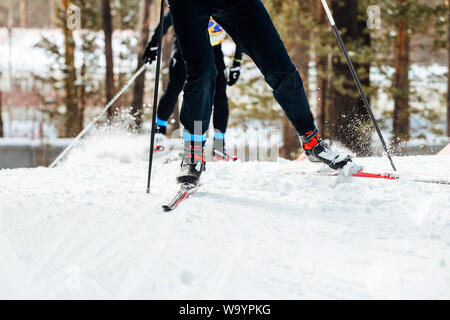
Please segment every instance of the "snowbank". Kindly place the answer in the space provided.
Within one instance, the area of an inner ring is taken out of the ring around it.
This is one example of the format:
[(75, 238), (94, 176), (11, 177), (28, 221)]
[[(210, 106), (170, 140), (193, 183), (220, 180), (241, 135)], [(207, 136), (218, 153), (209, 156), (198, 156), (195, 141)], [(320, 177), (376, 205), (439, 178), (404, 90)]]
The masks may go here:
[[(160, 208), (175, 189), (174, 177), (180, 167), (178, 161), (165, 163), (172, 155), (159, 155), (156, 159), (151, 196), (145, 193), (147, 168), (147, 142), (130, 134), (120, 138), (102, 135), (90, 138), (58, 168), (0, 170), (0, 298), (177, 298), (186, 299), (243, 298), (247, 299), (316, 298), (324, 299), (337, 298), (450, 298), (450, 206), (449, 187), (398, 181), (355, 180), (350, 183), (336, 184), (336, 178), (302, 174), (298, 172), (315, 170), (315, 166), (306, 162), (288, 162), (208, 163), (202, 188), (172, 214), (164, 214)], [(450, 173), (450, 156), (395, 157), (399, 170), (444, 176)], [(359, 159), (364, 166), (373, 170), (389, 168), (386, 158)]]

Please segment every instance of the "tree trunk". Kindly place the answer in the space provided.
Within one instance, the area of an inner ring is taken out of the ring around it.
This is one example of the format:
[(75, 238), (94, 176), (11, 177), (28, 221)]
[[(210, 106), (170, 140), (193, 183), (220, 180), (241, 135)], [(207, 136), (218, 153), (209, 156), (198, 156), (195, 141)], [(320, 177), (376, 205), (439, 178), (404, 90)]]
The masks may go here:
[[(349, 148), (359, 156), (371, 155), (371, 143), (370, 120), (366, 110), (342, 53), (338, 56), (333, 57), (332, 65), (334, 78), (330, 89), (330, 93), (332, 100), (330, 105), (327, 110), (331, 138), (340, 142), (344, 145)], [(343, 31), (342, 36), (344, 42), (349, 51), (356, 50), (362, 46), (370, 46), (370, 36), (366, 30), (366, 22), (363, 16), (359, 12), (357, 0), (349, 0), (344, 2), (337, 0), (332, 0), (333, 11), (337, 26)], [(370, 62), (358, 63), (353, 61), (355, 68), (358, 72), (362, 85), (366, 87), (370, 86), (369, 71), (370, 73)]]
[(19, 4), (20, 22), (19, 21), (21, 29), (22, 28), (26, 28), (27, 26), (27, 5), (26, 0), (20, 0)]
[[(397, 25), (396, 56), (394, 83), (396, 91), (394, 95), (393, 133), (393, 143), (396, 147), (402, 142), (409, 140), (409, 118), (410, 114), (409, 105), (409, 83), (408, 76), (410, 59), (409, 58), (409, 53), (410, 49), (409, 46), (408, 23), (406, 19), (401, 19)], [(404, 0), (400, 0), (400, 2), (404, 2)]]
[(80, 75), (83, 84), (79, 86), (79, 92), (78, 96), (79, 106), (79, 115), (80, 113), (79, 120), (79, 124), (80, 128), (84, 128), (84, 112), (86, 108), (87, 102), (86, 81), (87, 83), (86, 75), (87, 71), (87, 67), (86, 62), (84, 62), (81, 68)]
[(1, 139), (4, 135), (3, 134), (3, 127), (2, 110), (2, 101), (3, 95), (2, 97), (2, 92), (0, 89), (0, 137)]
[[(136, 80), (134, 85), (132, 107), (131, 113), (135, 118), (135, 125), (137, 129), (140, 129), (142, 125), (142, 114), (144, 93), (145, 77), (145, 70)], [(142, 56), (144, 53), (146, 46), (148, 42), (150, 25), (150, 6), (153, 0), (143, 0), (143, 16), (140, 34), (140, 39), (139, 50), (137, 58), (137, 71), (143, 65)]]
[[(76, 79), (75, 58), (74, 54), (75, 50), (75, 43), (73, 37), (72, 30), (68, 27), (66, 23), (62, 23), (63, 30), (64, 34), (65, 56), (64, 84), (65, 90), (65, 97), (66, 111), (64, 125), (63, 137), (75, 137), (81, 130), (79, 118), (81, 117), (78, 109), (77, 98)], [(70, 4), (70, 0), (61, 0), (62, 8), (66, 14), (67, 9)]]
[[(103, 24), (103, 28), (105, 39), (105, 48), (106, 70), (105, 88), (106, 96), (106, 104), (113, 99), (114, 95), (114, 77), (113, 62), (112, 39), (112, 24), (111, 9), (110, 0), (102, 0), (102, 10)], [(112, 120), (116, 112), (114, 105), (108, 111), (108, 120)]]
[(450, 137), (450, 4), (449, 2), (448, 9), (448, 40), (447, 44), (448, 52), (448, 71), (449, 69), (448, 76), (448, 83), (447, 102), (447, 136)]
[[(328, 82), (327, 70), (328, 66), (328, 56), (318, 51), (321, 49), (315, 51), (316, 53), (317, 82), (318, 97), (317, 106), (318, 113), (316, 118), (317, 120), (317, 124), (321, 132), (321, 136), (325, 138), (327, 134), (326, 121), (327, 96)], [(319, 26), (323, 25), (325, 22), (325, 14), (320, 0), (316, 0), (317, 12), (317, 22)], [(319, 42), (319, 46), (322, 46), (324, 41)], [(320, 32), (318, 37), (322, 36)]]

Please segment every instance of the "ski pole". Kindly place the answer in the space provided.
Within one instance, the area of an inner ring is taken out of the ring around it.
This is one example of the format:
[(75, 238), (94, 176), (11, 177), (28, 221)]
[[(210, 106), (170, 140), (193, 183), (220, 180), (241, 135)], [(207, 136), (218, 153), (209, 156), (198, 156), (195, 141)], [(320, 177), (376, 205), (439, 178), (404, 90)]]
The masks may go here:
[(150, 193), (150, 188), (152, 169), (153, 158), (154, 140), (155, 136), (156, 116), (158, 100), (159, 81), (161, 64), (162, 46), (162, 41), (164, 30), (163, 32), (164, 26), (164, 14), (165, 0), (161, 0), (160, 23), (160, 30), (158, 48), (157, 63), (156, 70), (155, 85), (153, 107), (152, 121), (151, 132), (150, 146), (149, 157), (148, 173), (147, 188), (147, 193)]
[(376, 129), (376, 131), (379, 137), (393, 169), (395, 171), (397, 171), (390, 153), (387, 147), (385, 140), (376, 120), (360, 81), (355, 69), (351, 61), (348, 53), (346, 49), (343, 41), (327, 3), (326, 0), (321, 0), (322, 4), (327, 15), (335, 35), (338, 41), (340, 47), (345, 57), (351, 73), (357, 86), (365, 106), (372, 121)]
[(64, 157), (78, 142), (91, 128), (101, 117), (117, 100), (130, 86), (141, 73), (145, 70), (146, 66), (144, 64), (129, 80), (126, 84), (113, 98), (96, 116), (74, 139), (59, 155), (51, 164), (48, 168), (54, 168)]

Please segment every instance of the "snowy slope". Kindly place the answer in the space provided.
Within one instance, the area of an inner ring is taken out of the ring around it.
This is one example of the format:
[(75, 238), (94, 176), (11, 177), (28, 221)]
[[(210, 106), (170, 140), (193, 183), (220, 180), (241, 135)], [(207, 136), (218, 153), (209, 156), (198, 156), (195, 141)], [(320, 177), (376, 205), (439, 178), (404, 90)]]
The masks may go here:
[[(58, 168), (0, 170), (0, 298), (187, 298), (191, 299), (236, 298), (278, 299), (287, 298), (450, 298), (450, 190), (449, 186), (429, 185), (398, 181), (354, 180), (350, 183), (336, 184), (336, 178), (297, 174), (317, 168), (309, 163), (281, 161), (275, 163), (208, 163), (201, 190), (171, 214), (163, 214), (159, 206), (169, 198), (175, 187), (174, 177), (179, 167), (178, 161), (165, 164), (161, 155), (154, 169), (153, 191), (150, 196), (145, 193), (147, 163), (146, 154), (147, 138), (128, 135), (117, 137), (98, 137), (89, 139)], [(450, 156), (395, 158), (400, 170), (446, 176), (450, 176)], [(370, 158), (359, 160), (368, 168), (388, 168), (387, 159)]]

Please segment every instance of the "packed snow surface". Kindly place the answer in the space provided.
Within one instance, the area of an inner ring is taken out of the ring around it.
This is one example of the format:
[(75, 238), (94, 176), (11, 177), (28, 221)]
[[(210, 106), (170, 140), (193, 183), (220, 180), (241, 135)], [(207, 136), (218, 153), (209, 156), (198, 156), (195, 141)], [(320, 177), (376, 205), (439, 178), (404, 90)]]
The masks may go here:
[[(172, 213), (163, 213), (160, 206), (170, 199), (176, 188), (174, 177), (179, 169), (179, 161), (166, 162), (172, 156), (156, 155), (151, 195), (146, 194), (148, 138), (130, 135), (99, 136), (85, 140), (56, 170), (48, 168), (0, 170), (0, 298), (71, 298), (80, 299), (103, 298), (257, 299), (348, 298), (364, 299), (387, 298), (450, 298), (450, 186), (413, 183), (409, 181), (385, 181), (355, 178), (351, 182), (337, 183), (337, 178), (301, 173), (318, 170), (315, 164), (281, 160), (277, 162), (208, 163), (199, 191)], [(449, 177), (450, 172), (450, 156), (417, 156), (394, 158), (400, 171)], [(386, 157), (357, 159), (369, 171), (389, 169)]]

